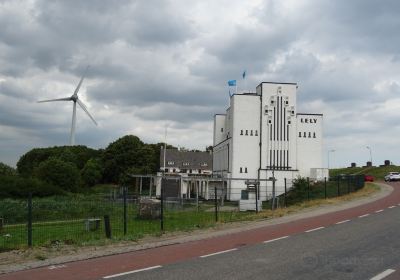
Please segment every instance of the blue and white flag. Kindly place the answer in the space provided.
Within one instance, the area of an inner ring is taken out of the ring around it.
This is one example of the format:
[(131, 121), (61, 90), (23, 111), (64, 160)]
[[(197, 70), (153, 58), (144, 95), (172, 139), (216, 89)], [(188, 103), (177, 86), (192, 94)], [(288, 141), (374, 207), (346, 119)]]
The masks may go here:
[(236, 80), (229, 80), (228, 82), (228, 86), (236, 86)]
[(246, 75), (246, 71), (245, 69), (242, 75), (243, 79), (245, 79)]

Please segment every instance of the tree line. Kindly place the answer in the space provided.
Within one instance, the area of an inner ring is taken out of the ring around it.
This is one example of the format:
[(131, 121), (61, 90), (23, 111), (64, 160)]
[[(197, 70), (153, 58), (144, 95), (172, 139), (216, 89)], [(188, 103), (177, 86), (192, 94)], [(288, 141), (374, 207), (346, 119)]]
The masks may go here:
[[(159, 170), (160, 149), (165, 143), (147, 144), (134, 135), (127, 135), (111, 143), (104, 149), (92, 149), (85, 146), (63, 146), (44, 148), (35, 148), (22, 155), (18, 162), (16, 170), (0, 162), (0, 197), (24, 197), (30, 192), (37, 196), (45, 196), (70, 192), (79, 192), (84, 191), (99, 183), (110, 184), (116, 184), (127, 181), (128, 174), (152, 174)], [(169, 144), (167, 148), (175, 148)]]

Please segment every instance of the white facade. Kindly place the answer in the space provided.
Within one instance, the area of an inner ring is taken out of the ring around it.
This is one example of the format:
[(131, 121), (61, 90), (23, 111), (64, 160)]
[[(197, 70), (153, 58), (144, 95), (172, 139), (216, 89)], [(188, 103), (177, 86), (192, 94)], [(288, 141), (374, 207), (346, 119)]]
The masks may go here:
[[(309, 177), (312, 168), (322, 168), (322, 124), (323, 118), (322, 114), (298, 114), (296, 100), (297, 84), (291, 83), (261, 83), (257, 88), (255, 93), (234, 94), (230, 99), (230, 106), (224, 115), (215, 115), (214, 124), (213, 174), (229, 178), (266, 179), (272, 177), (273, 172), (276, 179), (275, 189), (278, 194), (284, 191), (284, 178), (290, 181), (298, 176)], [(243, 180), (234, 180), (229, 182), (227, 198), (231, 200), (240, 200), (240, 191), (247, 188)], [(272, 190), (272, 182), (260, 182), (260, 199), (265, 200), (271, 196)]]

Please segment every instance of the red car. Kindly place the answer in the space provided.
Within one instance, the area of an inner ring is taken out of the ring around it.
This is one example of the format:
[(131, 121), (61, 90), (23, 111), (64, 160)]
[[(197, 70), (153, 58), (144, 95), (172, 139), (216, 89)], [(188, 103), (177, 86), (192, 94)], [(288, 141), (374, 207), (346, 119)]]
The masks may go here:
[(364, 178), (365, 182), (373, 182), (374, 181), (374, 177), (370, 175), (365, 175)]

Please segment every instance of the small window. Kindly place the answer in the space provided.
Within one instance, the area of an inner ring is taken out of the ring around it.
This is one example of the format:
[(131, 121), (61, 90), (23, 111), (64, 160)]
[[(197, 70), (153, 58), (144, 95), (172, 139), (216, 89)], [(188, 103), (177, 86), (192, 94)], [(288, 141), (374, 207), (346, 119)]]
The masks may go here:
[(288, 121), (289, 126), (291, 123), (291, 121)]
[(303, 134), (304, 139), (305, 138), (307, 137), (307, 133), (305, 131)]
[(253, 136), (253, 130), (250, 131), (250, 136)]
[(302, 137), (302, 133), (300, 131), (299, 133), (299, 138), (301, 138)]
[(190, 175), (192, 173), (192, 169), (190, 169), (189, 171)]
[(173, 170), (173, 173), (177, 172), (176, 171), (175, 167)]
[(268, 120), (268, 123), (271, 124), (272, 122), (272, 120)]
[(255, 131), (255, 136), (258, 136), (258, 130)]
[(200, 169), (198, 169), (198, 173), (201, 174), (202, 172), (202, 170)]
[(272, 106), (274, 104), (274, 100), (272, 100), (270, 102)]
[(223, 132), (223, 128), (221, 128), (221, 132)]
[(308, 138), (311, 138), (311, 132), (308, 133)]
[(248, 130), (246, 130), (246, 134), (244, 135), (248, 136)]
[(243, 135), (243, 130), (241, 130), (240, 135)]
[(242, 173), (242, 167), (240, 167), (240, 173)]
[(313, 136), (313, 138), (316, 138), (316, 133), (314, 131)]
[(247, 171), (247, 167), (245, 167), (245, 173), (249, 173)]
[(285, 103), (287, 105), (290, 103), (286, 100)]

